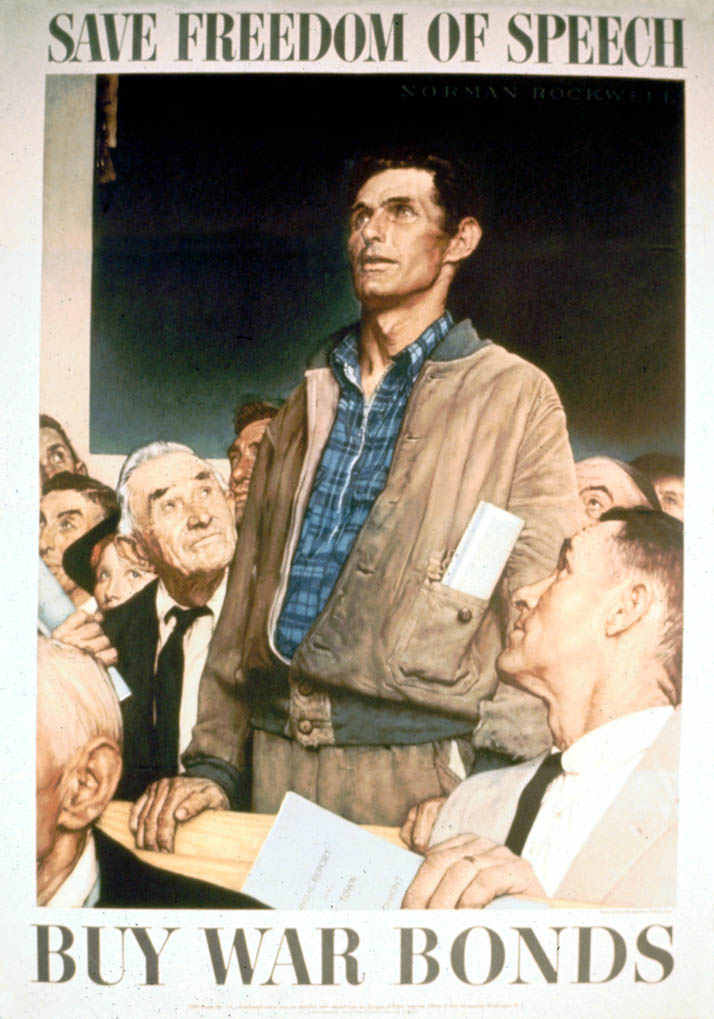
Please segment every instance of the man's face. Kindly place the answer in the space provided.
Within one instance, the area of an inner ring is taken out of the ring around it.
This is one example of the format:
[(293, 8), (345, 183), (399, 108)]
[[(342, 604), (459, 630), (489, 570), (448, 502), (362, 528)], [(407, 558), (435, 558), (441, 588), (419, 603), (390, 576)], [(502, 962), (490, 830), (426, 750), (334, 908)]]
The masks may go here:
[(94, 593), (99, 609), (103, 612), (123, 603), (148, 584), (156, 575), (152, 572), (142, 568), (136, 563), (120, 555), (113, 540), (103, 550), (97, 563)]
[(591, 457), (576, 463), (576, 476), (580, 500), (578, 525), (582, 528), (598, 520), (602, 514), (613, 506), (627, 507), (648, 506), (646, 498), (632, 479), (615, 463), (603, 457)]
[(243, 517), (252, 474), (259, 446), (270, 419), (264, 418), (252, 422), (245, 426), (238, 434), (227, 452), (230, 463), (230, 489), (234, 502), (235, 520), (239, 524)]
[(351, 212), (348, 246), (355, 294), (363, 305), (377, 308), (401, 305), (429, 290), (445, 269), (444, 257), (450, 239), (443, 229), (443, 210), (434, 200), (433, 173), (424, 169), (407, 168), (386, 170), (371, 177), (360, 189)]
[(663, 511), (680, 520), (684, 521), (684, 477), (674, 475), (660, 478), (652, 482), (659, 499)]
[(85, 473), (84, 463), (75, 460), (69, 447), (58, 431), (49, 427), (41, 427), (39, 439), (40, 477), (42, 483), (57, 474), (66, 471), (72, 473)]
[(103, 508), (84, 493), (74, 490), (51, 491), (41, 499), (40, 507), (39, 553), (66, 593), (70, 594), (77, 590), (77, 585), (62, 569), (62, 559), (65, 549), (103, 519), (105, 515)]
[(50, 741), (43, 729), (41, 715), (38, 719), (36, 766), (36, 857), (38, 868), (53, 846), (62, 802), (61, 791), (61, 770), (56, 764), (50, 748)]
[(534, 693), (552, 692), (554, 677), (568, 676), (594, 653), (602, 639), (614, 589), (625, 576), (610, 548), (610, 539), (622, 526), (620, 522), (608, 522), (583, 529), (564, 543), (556, 570), (538, 583), (522, 588), (514, 594), (513, 601), (520, 610), (515, 626), (496, 664), (520, 686)]
[(176, 452), (142, 463), (131, 476), (128, 483), (128, 494), (138, 533), (145, 543), (149, 557), (160, 576), (165, 568), (186, 577), (215, 573), (227, 565), (232, 557), (236, 540), (234, 519), (226, 497), (209, 465), (189, 453)]

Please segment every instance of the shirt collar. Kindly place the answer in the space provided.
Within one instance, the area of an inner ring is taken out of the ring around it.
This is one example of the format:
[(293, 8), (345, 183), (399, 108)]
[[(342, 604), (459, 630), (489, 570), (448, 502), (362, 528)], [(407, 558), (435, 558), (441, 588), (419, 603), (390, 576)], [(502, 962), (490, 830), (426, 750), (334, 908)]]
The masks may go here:
[(609, 772), (615, 770), (650, 747), (673, 712), (673, 708), (669, 706), (659, 706), (628, 714), (600, 726), (586, 733), (572, 744), (562, 755), (562, 766), (565, 774), (582, 774), (597, 771)]
[[(413, 384), (424, 362), (453, 326), (453, 319), (451, 313), (447, 311), (427, 327), (418, 338), (397, 354), (393, 361), (394, 365), (404, 366), (409, 382)], [(330, 365), (341, 387), (347, 381), (360, 388), (359, 343), (359, 326), (356, 326), (347, 333), (330, 354)]]
[(85, 846), (73, 869), (48, 902), (47, 906), (59, 908), (74, 908), (93, 905), (97, 899), (99, 873), (93, 834), (89, 831)]
[[(184, 610), (186, 607), (177, 603), (168, 592), (163, 582), (159, 580), (156, 593), (156, 611), (160, 624), (165, 624), (166, 615), (175, 605)], [(227, 570), (225, 570), (221, 582), (205, 606), (210, 610), (214, 618), (217, 619), (222, 607), (225, 596), (227, 584)]]

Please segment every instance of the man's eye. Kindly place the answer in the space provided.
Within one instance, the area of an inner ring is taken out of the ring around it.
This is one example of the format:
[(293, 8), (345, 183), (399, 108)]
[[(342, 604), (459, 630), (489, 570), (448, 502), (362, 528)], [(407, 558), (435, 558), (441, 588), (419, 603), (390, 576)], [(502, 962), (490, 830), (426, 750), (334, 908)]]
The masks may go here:
[(55, 451), (50, 455), (50, 459), (53, 463), (58, 464), (65, 462), (65, 454), (61, 451)]
[(352, 221), (352, 229), (360, 229), (367, 221), (369, 217), (367, 211), (363, 210), (358, 212), (353, 216)]
[(170, 515), (176, 508), (176, 502), (173, 500), (169, 500), (164, 502), (161, 506), (161, 510), (162, 514), (166, 515)]
[(602, 513), (605, 507), (599, 498), (595, 497), (589, 497), (585, 503), (585, 507), (587, 515), (596, 520)]
[(400, 203), (391, 207), (392, 216), (397, 219), (407, 219), (412, 217), (415, 213), (411, 205)]
[(207, 497), (211, 495), (213, 490), (212, 487), (207, 485), (208, 486), (203, 486), (201, 489), (201, 494), (205, 497)]
[(60, 530), (67, 532), (77, 529), (76, 524), (70, 519), (65, 519), (60, 522)]

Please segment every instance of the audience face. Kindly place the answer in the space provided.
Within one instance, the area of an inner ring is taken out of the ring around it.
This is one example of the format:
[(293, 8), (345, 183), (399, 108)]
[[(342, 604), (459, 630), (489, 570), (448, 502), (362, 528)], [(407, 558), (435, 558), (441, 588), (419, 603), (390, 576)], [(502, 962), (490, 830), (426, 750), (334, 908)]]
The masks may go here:
[(38, 871), (53, 846), (62, 802), (62, 792), (61, 787), (62, 769), (57, 765), (50, 747), (49, 733), (44, 731), (45, 727), (41, 713), (38, 718), (36, 770), (36, 858)]
[(604, 512), (614, 506), (628, 507), (647, 506), (648, 501), (632, 479), (615, 463), (606, 457), (592, 457), (576, 462), (576, 476), (580, 500), (578, 526), (582, 528), (598, 520)]
[(534, 693), (541, 694), (553, 674), (564, 675), (573, 674), (590, 657), (598, 646), (605, 628), (604, 621), (611, 606), (611, 594), (622, 577), (609, 546), (610, 536), (621, 528), (620, 522), (609, 522), (585, 528), (564, 543), (556, 570), (540, 582), (520, 589), (514, 596), (514, 603), (520, 611), (514, 628), (498, 661), (498, 666), (520, 686)]
[(79, 474), (86, 474), (86, 468), (83, 462), (76, 460), (71, 450), (62, 435), (54, 429), (49, 427), (41, 427), (39, 439), (40, 478), (42, 483), (60, 472), (67, 472)]
[(241, 523), (245, 508), (252, 474), (261, 440), (271, 419), (263, 418), (249, 423), (241, 430), (228, 450), (231, 471), (230, 476), (230, 490), (233, 497), (236, 523)]
[(165, 571), (187, 577), (213, 574), (223, 569), (231, 561), (236, 541), (235, 523), (227, 495), (220, 486), (210, 466), (191, 453), (173, 452), (139, 465), (129, 478), (128, 493), (137, 533), (145, 545), (148, 557), (160, 575)]
[(103, 549), (96, 567), (96, 581), (93, 593), (99, 608), (103, 612), (125, 602), (155, 578), (155, 573), (143, 567), (120, 553), (115, 542), (111, 541)]
[(103, 508), (82, 492), (71, 489), (49, 492), (40, 501), (40, 514), (39, 553), (66, 593), (71, 595), (79, 591), (77, 584), (63, 571), (62, 560), (65, 549), (103, 519), (106, 514)]
[(653, 480), (653, 484), (663, 510), (680, 521), (684, 521), (684, 479), (680, 476), (667, 476)]

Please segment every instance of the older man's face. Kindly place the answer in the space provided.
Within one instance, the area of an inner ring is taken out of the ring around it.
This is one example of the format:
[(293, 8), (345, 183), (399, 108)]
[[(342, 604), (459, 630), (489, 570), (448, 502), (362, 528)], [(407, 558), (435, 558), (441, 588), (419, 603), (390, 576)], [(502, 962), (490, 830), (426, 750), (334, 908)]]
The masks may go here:
[(430, 289), (444, 270), (444, 258), (450, 238), (443, 229), (443, 210), (434, 200), (433, 173), (422, 168), (387, 169), (372, 176), (360, 189), (351, 212), (348, 252), (352, 270), (355, 294), (362, 304), (368, 307), (388, 307), (398, 305)]
[(62, 770), (57, 766), (50, 748), (51, 744), (48, 733), (44, 729), (41, 713), (38, 718), (36, 768), (36, 858), (38, 867), (45, 858), (54, 844), (58, 818), (61, 810), (62, 795), (61, 784)]
[(106, 514), (102, 507), (83, 492), (70, 489), (50, 492), (43, 497), (40, 503), (39, 553), (66, 593), (70, 594), (77, 590), (77, 584), (63, 571), (62, 560), (65, 549), (103, 519)]
[(623, 576), (610, 547), (611, 537), (622, 527), (621, 522), (609, 522), (585, 528), (564, 543), (556, 570), (538, 583), (521, 588), (513, 596), (514, 603), (520, 611), (514, 628), (498, 661), (498, 666), (520, 686), (538, 695), (549, 689), (552, 676), (567, 676), (570, 666), (573, 671), (591, 656), (603, 638), (605, 627), (604, 621), (611, 605), (612, 592)]
[(80, 473), (85, 474), (87, 469), (82, 462), (75, 459), (69, 447), (61, 434), (51, 427), (41, 427), (39, 437), (40, 478), (42, 483), (60, 472)]
[(241, 523), (243, 516), (252, 474), (261, 440), (267, 427), (270, 422), (270, 418), (263, 418), (258, 420), (251, 422), (241, 430), (228, 450), (228, 456), (231, 470), (230, 477), (230, 490), (233, 497), (236, 523)]
[(612, 461), (604, 457), (592, 457), (576, 462), (576, 476), (580, 500), (578, 526), (584, 527), (599, 519), (601, 515), (613, 506), (630, 507), (650, 505), (644, 495), (628, 474)]
[(189, 453), (176, 452), (142, 463), (131, 476), (128, 483), (128, 494), (138, 533), (145, 543), (151, 560), (161, 577), (163, 567), (187, 577), (216, 573), (230, 563), (236, 543), (235, 523), (227, 497), (208, 464)]

